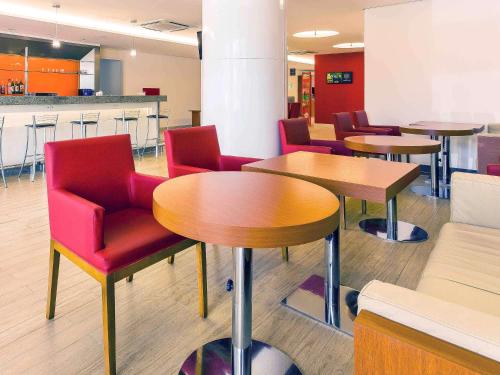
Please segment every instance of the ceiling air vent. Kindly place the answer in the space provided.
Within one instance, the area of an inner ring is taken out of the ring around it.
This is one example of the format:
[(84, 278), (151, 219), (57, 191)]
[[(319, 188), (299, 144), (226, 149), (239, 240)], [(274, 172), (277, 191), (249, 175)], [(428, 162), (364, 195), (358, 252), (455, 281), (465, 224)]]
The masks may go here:
[(190, 28), (190, 26), (185, 24), (180, 23), (163, 19), (158, 20), (150, 21), (141, 24), (141, 27), (151, 30), (155, 31), (164, 32), (173, 32), (185, 30)]
[(287, 52), (291, 55), (313, 55), (318, 54), (318, 51), (304, 50), (295, 50)]

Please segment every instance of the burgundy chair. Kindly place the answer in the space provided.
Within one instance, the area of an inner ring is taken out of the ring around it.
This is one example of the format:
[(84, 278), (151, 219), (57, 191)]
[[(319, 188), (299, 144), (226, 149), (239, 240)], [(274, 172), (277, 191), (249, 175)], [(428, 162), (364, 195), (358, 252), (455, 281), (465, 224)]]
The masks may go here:
[[(255, 158), (221, 155), (216, 129), (215, 125), (168, 130), (164, 132), (165, 145), (167, 152), (167, 164), (169, 176), (172, 178), (188, 174), (212, 171), (241, 171), (242, 165), (261, 160)], [(282, 248), (282, 256), (285, 261), (288, 261), (288, 248)], [(169, 262), (173, 262), (175, 258), (171, 257)]]
[(301, 117), (300, 116), (301, 108), (301, 104), (298, 102), (294, 102), (292, 103), (288, 103), (288, 119), (297, 118)]
[(166, 179), (135, 173), (129, 134), (113, 136), (47, 143), (45, 148), (49, 217), (51, 241), (50, 247), (49, 283), (46, 316), (48, 320), (54, 318), (60, 257), (61, 253), (99, 282), (102, 289), (104, 346), (106, 374), (116, 374), (115, 301), (114, 284), (125, 277), (130, 282), (134, 273), (190, 247), (197, 244), (200, 281), (200, 316), (206, 317), (206, 258), (204, 245), (168, 231), (155, 220), (152, 213), (152, 191)]
[(357, 130), (362, 131), (368, 131), (368, 132), (379, 129), (390, 130), (390, 135), (397, 136), (401, 136), (400, 127), (392, 125), (370, 125), (368, 120), (367, 113), (363, 110), (353, 112), (354, 125)]
[(307, 119), (303, 118), (298, 118), (296, 119), (284, 119), (279, 121), (279, 131), (282, 153), (286, 154), (298, 151), (306, 151), (319, 153), (334, 154), (352, 156), (353, 152), (344, 146), (344, 142), (337, 140), (311, 140), (308, 125)]
[(478, 173), (484, 174), (487, 173), (487, 166), (491, 164), (495, 164), (499, 163), (500, 159), (500, 138), (499, 134), (491, 134), (479, 134), (477, 138), (478, 142), (477, 148), (478, 168)]
[(334, 113), (332, 116), (335, 133), (337, 140), (345, 140), (343, 139), (350, 136), (373, 135), (373, 133), (364, 132), (356, 130), (354, 127), (351, 115), (347, 112), (341, 112), (339, 113)]
[(487, 166), (487, 174), (489, 175), (500, 176), (500, 164), (491, 164)]

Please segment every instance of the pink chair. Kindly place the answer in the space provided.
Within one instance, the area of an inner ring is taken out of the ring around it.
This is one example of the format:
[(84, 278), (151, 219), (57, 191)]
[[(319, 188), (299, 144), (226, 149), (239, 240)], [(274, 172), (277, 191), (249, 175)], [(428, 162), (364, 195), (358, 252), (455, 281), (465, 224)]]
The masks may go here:
[(368, 120), (367, 113), (363, 110), (353, 112), (354, 125), (357, 130), (370, 132), (378, 129), (382, 129), (385, 131), (390, 130), (390, 133), (387, 135), (401, 136), (400, 127), (391, 125), (370, 125)]
[[(241, 171), (242, 165), (261, 160), (255, 158), (221, 155), (221, 154), (215, 125), (168, 130), (164, 132), (165, 145), (167, 152), (167, 164), (169, 177), (176, 177), (189, 174), (212, 171)], [(288, 261), (288, 248), (282, 248), (282, 256), (285, 261)], [(173, 257), (169, 261), (171, 262), (175, 261)]]
[(311, 140), (309, 132), (307, 119), (303, 118), (298, 118), (296, 119), (284, 119), (279, 121), (279, 131), (282, 153), (286, 154), (298, 151), (305, 151), (330, 154), (334, 154), (352, 156), (353, 152), (344, 146), (344, 142), (336, 140)]
[(54, 318), (60, 254), (62, 254), (99, 282), (102, 288), (104, 345), (106, 374), (116, 374), (115, 305), (114, 284), (125, 277), (131, 282), (133, 274), (145, 268), (192, 246), (197, 244), (200, 281), (200, 316), (206, 317), (206, 262), (204, 245), (168, 231), (155, 220), (152, 213), (152, 192), (165, 178), (144, 175), (135, 172), (129, 135), (114, 136), (46, 143), (45, 148), (49, 216), (51, 241), (50, 251), (49, 283), (46, 316), (48, 320)]
[(500, 164), (491, 164), (487, 166), (487, 174), (489, 175), (500, 176)]
[[(339, 113), (333, 113), (333, 123), (337, 140), (343, 140), (347, 137), (351, 136), (372, 135), (375, 133), (371, 132), (359, 131), (354, 128), (353, 122), (350, 113), (346, 112), (341, 112)], [(385, 131), (384, 135), (388, 133)]]
[(244, 157), (221, 155), (216, 129), (215, 125), (170, 130), (166, 130), (164, 134), (167, 152), (167, 164), (169, 176), (171, 178), (193, 173), (212, 171), (240, 171), (242, 165), (261, 160), (260, 159)]

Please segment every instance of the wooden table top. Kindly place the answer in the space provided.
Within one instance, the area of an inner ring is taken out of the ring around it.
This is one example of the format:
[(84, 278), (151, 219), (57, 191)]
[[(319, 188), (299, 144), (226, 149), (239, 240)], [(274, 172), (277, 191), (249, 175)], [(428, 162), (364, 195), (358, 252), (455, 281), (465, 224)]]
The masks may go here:
[(400, 127), (400, 133), (441, 136), (469, 136), (483, 131), (485, 126), (481, 124), (455, 123), (451, 122), (423, 121), (418, 121), (420, 122), (413, 123), (408, 126), (404, 126)]
[(371, 135), (369, 136), (360, 136), (348, 137), (344, 139), (345, 146), (355, 151), (368, 153), (389, 154), (426, 154), (439, 152), (441, 148), (441, 142), (419, 137), (382, 136)]
[(303, 179), (317, 184), (326, 188), (335, 194), (382, 203), (386, 202), (395, 196), (419, 176), (419, 168), (418, 164), (393, 162), (376, 159), (358, 158), (345, 156), (304, 152), (297, 152), (257, 162), (244, 165), (242, 170), (278, 174)]
[(171, 231), (195, 240), (234, 247), (267, 248), (304, 244), (320, 239), (331, 233), (339, 226), (339, 200), (331, 193), (322, 187), (297, 179), (261, 173), (239, 172), (208, 172), (183, 176), (166, 181), (157, 187), (153, 194), (153, 214), (158, 222)]

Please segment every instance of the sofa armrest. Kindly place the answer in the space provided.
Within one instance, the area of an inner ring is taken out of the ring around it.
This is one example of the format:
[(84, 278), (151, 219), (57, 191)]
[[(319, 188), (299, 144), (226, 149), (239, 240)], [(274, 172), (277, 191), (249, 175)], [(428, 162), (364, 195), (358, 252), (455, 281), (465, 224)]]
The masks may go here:
[(130, 197), (131, 203), (134, 207), (138, 207), (151, 210), (152, 208), (152, 197), (154, 189), (159, 185), (167, 180), (166, 178), (157, 176), (153, 176), (136, 173), (135, 172), (130, 175)]
[(387, 319), (469, 351), (500, 362), (500, 318), (456, 304), (452, 303), (412, 290), (378, 281), (372, 281), (363, 288), (358, 299), (359, 312), (367, 311)]
[(242, 165), (251, 163), (262, 160), (261, 159), (246, 157), (233, 156), (225, 155), (220, 155), (220, 171), (241, 171)]
[(103, 232), (104, 208), (70, 192), (60, 189), (55, 189), (48, 192), (49, 211), (49, 215), (51, 238), (55, 240), (79, 255), (88, 254), (99, 251), (103, 248)]
[(499, 218), (500, 206), (500, 177), (484, 175), (456, 172), (452, 174), (451, 185), (451, 221), (453, 222), (493, 228), (500, 229), (500, 222)]
[(296, 152), (301, 151), (311, 152), (318, 153), (330, 154), (333, 152), (332, 151), (331, 147), (315, 145), (287, 145), (283, 147), (283, 154), (287, 154)]
[(179, 165), (170, 166), (169, 169), (169, 178), (171, 178), (197, 173), (209, 172), (212, 170), (202, 168), (194, 167), (186, 165), (182, 165), (178, 164)]

